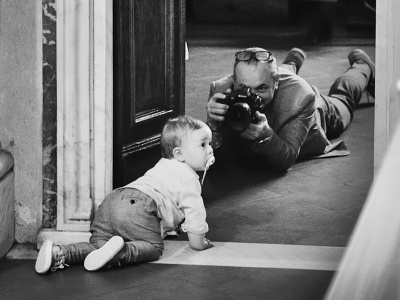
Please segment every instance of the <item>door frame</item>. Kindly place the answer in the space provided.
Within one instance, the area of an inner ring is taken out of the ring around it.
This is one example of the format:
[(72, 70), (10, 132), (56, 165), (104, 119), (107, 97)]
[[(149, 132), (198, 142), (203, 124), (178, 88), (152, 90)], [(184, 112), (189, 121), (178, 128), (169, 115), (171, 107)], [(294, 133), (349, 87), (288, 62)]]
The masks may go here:
[[(113, 79), (113, 25), (113, 0), (57, 0), (57, 90), (57, 124), (58, 130), (57, 151), (58, 155), (57, 178), (58, 185), (57, 196), (58, 213), (57, 218), (57, 231), (42, 229), (38, 236), (38, 246), (48, 237), (59, 243), (68, 243), (87, 240), (90, 221), (86, 211), (87, 220), (70, 222), (64, 214), (71, 200), (68, 196), (69, 191), (74, 191), (83, 184), (88, 184), (89, 188), (84, 194), (76, 194), (74, 200), (84, 208), (89, 204), (96, 208), (112, 189), (113, 175)], [(392, 66), (400, 66), (400, 39), (397, 35), (400, 31), (400, 19), (395, 17), (400, 13), (400, 4), (392, 0), (377, 1), (376, 28), (376, 91), (374, 147), (374, 160), (375, 170), (378, 169), (384, 156), (394, 130), (393, 126), (400, 115), (398, 102), (390, 101), (393, 97), (392, 88), (400, 75), (400, 69)], [(77, 125), (86, 132), (85, 139), (75, 139), (72, 144), (68, 133)], [(77, 162), (77, 168), (84, 170), (84, 177), (70, 176), (67, 170), (72, 161)], [(69, 118), (68, 110), (75, 109), (83, 104), (86, 108), (80, 112), (80, 117), (73, 119)], [(83, 64), (70, 65), (65, 60), (70, 53)], [(76, 87), (79, 82), (80, 94), (70, 94)], [(82, 44), (69, 44), (71, 37)], [(77, 20), (81, 20), (86, 26), (74, 25)], [(79, 215), (79, 205), (73, 208), (78, 210)], [(70, 9), (66, 9), (67, 1)], [(84, 30), (79, 36), (75, 35)], [(78, 78), (77, 74), (84, 76)]]
[(112, 43), (113, 39), (112, 30), (112, 15), (113, 3), (109, 0), (56, 0), (57, 18), (57, 193), (57, 231), (69, 231), (88, 232), (94, 211), (112, 189), (112, 143), (113, 139), (112, 130), (112, 114), (113, 108), (112, 101), (113, 87), (112, 80), (113, 68)]
[(400, 11), (400, 1), (386, 0), (381, 1), (376, 1), (376, 49), (375, 54), (376, 60), (375, 89), (375, 110), (374, 133), (374, 159), (375, 175), (379, 169), (390, 143), (400, 116), (400, 96), (397, 91), (396, 84), (400, 77), (400, 18), (398, 18)]

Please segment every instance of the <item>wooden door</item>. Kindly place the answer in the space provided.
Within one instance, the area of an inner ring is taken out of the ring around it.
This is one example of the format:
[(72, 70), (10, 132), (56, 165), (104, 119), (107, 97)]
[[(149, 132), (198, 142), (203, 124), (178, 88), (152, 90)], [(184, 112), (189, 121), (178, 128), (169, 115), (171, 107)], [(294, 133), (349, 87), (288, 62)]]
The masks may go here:
[(177, 115), (184, 113), (184, 89), (185, 69), (184, 65), (185, 19), (185, 0), (114, 0), (114, 128), (114, 188), (123, 185), (140, 176), (160, 158), (159, 144), (161, 128), (168, 119)]

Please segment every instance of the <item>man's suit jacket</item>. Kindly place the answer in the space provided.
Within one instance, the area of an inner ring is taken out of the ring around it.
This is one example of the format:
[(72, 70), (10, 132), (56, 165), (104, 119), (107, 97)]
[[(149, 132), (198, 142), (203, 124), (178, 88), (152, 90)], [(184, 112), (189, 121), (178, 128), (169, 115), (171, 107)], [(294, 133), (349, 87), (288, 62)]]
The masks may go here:
[[(240, 153), (247, 156), (254, 155), (258, 159), (277, 169), (285, 170), (294, 164), (298, 157), (316, 156), (325, 153), (326, 146), (331, 145), (321, 125), (321, 111), (318, 109), (323, 101), (317, 89), (312, 86), (299, 76), (284, 68), (280, 67), (278, 69), (280, 75), (278, 89), (276, 90), (271, 104), (262, 111), (266, 116), (269, 124), (274, 132), (271, 138), (268, 142), (261, 144), (257, 141), (252, 141), (242, 138), (236, 133), (223, 126), (220, 129), (223, 139), (222, 144), (226, 150)], [(210, 98), (215, 92), (224, 93), (228, 88), (233, 89), (234, 85), (233, 75), (232, 74), (211, 83), (210, 88)]]

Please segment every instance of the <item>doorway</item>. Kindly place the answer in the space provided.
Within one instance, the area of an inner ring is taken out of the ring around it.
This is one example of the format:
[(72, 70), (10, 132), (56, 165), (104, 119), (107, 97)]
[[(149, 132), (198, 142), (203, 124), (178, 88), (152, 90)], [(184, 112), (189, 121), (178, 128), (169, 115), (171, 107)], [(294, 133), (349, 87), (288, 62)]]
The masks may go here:
[(168, 119), (183, 113), (185, 109), (184, 97), (185, 69), (184, 61), (185, 49), (184, 45), (185, 37), (185, 1), (163, 0), (150, 1), (142, 0), (129, 1), (115, 0), (113, 9), (114, 19), (114, 102), (113, 124), (114, 132), (114, 152), (113, 157), (114, 165), (113, 188), (121, 186), (139, 177), (159, 159), (159, 144), (161, 128)]

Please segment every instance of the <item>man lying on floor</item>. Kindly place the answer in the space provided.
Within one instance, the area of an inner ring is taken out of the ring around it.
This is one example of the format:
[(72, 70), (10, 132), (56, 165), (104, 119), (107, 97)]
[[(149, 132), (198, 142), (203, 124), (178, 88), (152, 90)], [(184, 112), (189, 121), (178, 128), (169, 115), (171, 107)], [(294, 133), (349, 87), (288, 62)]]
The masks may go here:
[[(318, 89), (297, 75), (307, 56), (301, 49), (295, 48), (289, 51), (281, 66), (277, 66), (275, 57), (267, 50), (254, 47), (237, 52), (233, 68), (234, 72), (230, 75), (211, 83), (209, 100), (207, 106), (207, 121), (213, 133), (213, 145), (216, 157), (238, 157), (261, 162), (277, 170), (286, 170), (292, 166), (298, 158), (302, 158), (325, 155), (336, 148), (330, 141), (346, 130), (352, 121), (355, 108), (366, 90), (374, 97), (375, 65), (363, 50), (356, 49), (347, 54), (350, 66), (344, 74), (335, 80), (327, 96), (319, 93)], [(341, 155), (346, 155), (350, 152), (346, 151)]]

